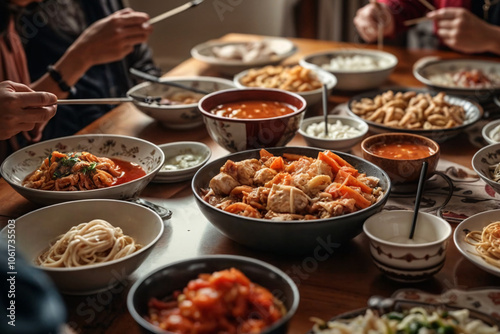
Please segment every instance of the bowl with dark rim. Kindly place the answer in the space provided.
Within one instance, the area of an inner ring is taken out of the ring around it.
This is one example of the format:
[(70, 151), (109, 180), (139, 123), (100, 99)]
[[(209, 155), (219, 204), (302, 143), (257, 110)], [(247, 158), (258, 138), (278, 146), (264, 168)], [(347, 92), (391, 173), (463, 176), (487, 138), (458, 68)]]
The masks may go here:
[[(306, 109), (306, 102), (302, 97), (294, 93), (276, 89), (250, 88), (246, 89), (238, 89), (226, 90), (209, 94), (200, 100), (199, 107), (204, 119), (206, 127), (212, 139), (222, 147), (231, 152), (236, 152), (251, 149), (278, 146), (283, 146), (292, 140), (298, 130)], [(287, 114), (269, 118), (230, 118), (214, 114), (213, 110), (224, 104), (245, 101), (260, 101), (272, 103), (277, 102), (290, 106), (293, 112)]]
[[(220, 168), (230, 159), (235, 162), (253, 158), (258, 159), (260, 150), (256, 149), (232, 154), (215, 160), (202, 167), (195, 175), (192, 184), (192, 189), (199, 208), (208, 221), (217, 228), (220, 232), (238, 243), (254, 249), (289, 254), (302, 254), (310, 252), (316, 249), (324, 249), (331, 254), (335, 248), (348, 241), (361, 233), (363, 224), (366, 219), (382, 209), (388, 199), (391, 187), (391, 182), (387, 174), (377, 166), (365, 160), (350, 154), (339, 152), (334, 152), (361, 172), (379, 179), (379, 184), (383, 192), (376, 203), (364, 209), (330, 218), (307, 220), (275, 220), (242, 216), (225, 211), (210, 204), (203, 199), (203, 191), (209, 187), (210, 180), (220, 172)], [(315, 158), (325, 150), (309, 147), (280, 147), (266, 149), (273, 154), (280, 157), (284, 153), (295, 154)]]
[(500, 194), (500, 182), (495, 181), (493, 174), (495, 168), (494, 167), (500, 164), (500, 143), (496, 143), (484, 147), (477, 151), (474, 155), (472, 159), (472, 166), (474, 170), (485, 183), (492, 189), (497, 193)]
[(286, 334), (290, 320), (296, 312), (300, 298), (298, 288), (290, 277), (279, 269), (263, 261), (247, 257), (231, 255), (208, 255), (183, 260), (171, 263), (155, 270), (136, 281), (129, 291), (127, 298), (127, 306), (130, 313), (143, 332), (156, 334), (171, 333), (163, 330), (147, 321), (144, 317), (148, 314), (148, 303), (151, 298), (161, 299), (170, 297), (176, 291), (181, 290), (192, 280), (197, 278), (199, 274), (210, 274), (214, 272), (232, 268), (239, 270), (253, 282), (269, 290), (284, 307), (286, 312), (282, 318), (264, 330), (262, 334)]

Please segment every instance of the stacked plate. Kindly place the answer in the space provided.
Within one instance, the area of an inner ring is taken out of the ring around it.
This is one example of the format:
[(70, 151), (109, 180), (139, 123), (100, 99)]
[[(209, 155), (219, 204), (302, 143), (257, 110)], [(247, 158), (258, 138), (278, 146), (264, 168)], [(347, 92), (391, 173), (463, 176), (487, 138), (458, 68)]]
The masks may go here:
[(198, 170), (207, 163), (211, 156), (211, 150), (207, 145), (197, 142), (186, 141), (184, 142), (178, 142), (160, 145), (158, 147), (165, 153), (165, 163), (155, 177), (152, 182), (159, 183), (171, 183), (185, 181), (191, 179)]

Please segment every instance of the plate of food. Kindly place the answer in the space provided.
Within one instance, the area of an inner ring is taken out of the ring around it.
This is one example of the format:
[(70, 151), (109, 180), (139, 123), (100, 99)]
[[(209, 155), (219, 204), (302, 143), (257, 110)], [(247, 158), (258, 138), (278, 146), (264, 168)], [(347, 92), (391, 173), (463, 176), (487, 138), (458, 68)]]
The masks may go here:
[(383, 307), (364, 308), (339, 315), (327, 321), (315, 318), (311, 319), (316, 323), (308, 334), (344, 333), (369, 333), (373, 334), (398, 333), (432, 334), (436, 333), (487, 334), (498, 334), (498, 321), (485, 314), (468, 308), (456, 308), (448, 305), (388, 299), (383, 299)]
[(376, 133), (391, 132), (406, 132), (425, 136), (439, 142), (443, 142), (457, 135), (465, 129), (480, 120), (483, 114), (483, 110), (481, 106), (474, 102), (460, 97), (449, 95), (444, 92), (433, 92), (425, 89), (392, 87), (387, 89), (371, 91), (357, 95), (350, 99), (347, 111), (351, 116), (360, 118), (369, 124), (371, 131)]
[(454, 241), (458, 249), (467, 259), (480, 268), (492, 274), (500, 277), (500, 209), (478, 213), (468, 218), (461, 222), (454, 231)]
[(481, 100), (489, 99), (500, 93), (500, 62), (492, 61), (468, 59), (442, 59), (435, 57), (425, 57), (416, 62), (413, 68), (413, 74), (418, 80), (434, 90), (440, 90), (451, 94), (460, 95), (465, 95), (477, 98)]

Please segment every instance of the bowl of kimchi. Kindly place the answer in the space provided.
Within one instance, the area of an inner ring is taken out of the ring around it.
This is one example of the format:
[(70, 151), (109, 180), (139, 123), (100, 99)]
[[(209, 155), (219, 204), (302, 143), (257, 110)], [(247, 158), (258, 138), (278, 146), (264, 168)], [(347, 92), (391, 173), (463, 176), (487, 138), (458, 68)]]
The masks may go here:
[(229, 255), (210, 255), (186, 259), (163, 266), (139, 279), (131, 288), (127, 297), (127, 308), (144, 333), (239, 333), (286, 334), (290, 320), (296, 312), (300, 297), (298, 288), (290, 277), (279, 269), (265, 262), (248, 257)]
[(0, 170), (3, 178), (21, 195), (32, 202), (45, 205), (74, 200), (89, 199), (133, 199), (138, 197), (141, 192), (154, 177), (163, 165), (165, 158), (163, 151), (153, 143), (138, 138), (118, 135), (98, 135), (92, 134), (63, 137), (42, 142), (20, 149), (12, 154), (2, 163)]
[(305, 147), (279, 147), (275, 148), (251, 150), (232, 154), (213, 161), (201, 168), (193, 179), (192, 188), (197, 204), (204, 215), (219, 231), (236, 242), (255, 249), (284, 253), (309, 253), (313, 251), (325, 251), (331, 255), (335, 248), (348, 241), (360, 233), (365, 219), (382, 210), (389, 196), (391, 183), (387, 174), (379, 167), (363, 159), (350, 154)]

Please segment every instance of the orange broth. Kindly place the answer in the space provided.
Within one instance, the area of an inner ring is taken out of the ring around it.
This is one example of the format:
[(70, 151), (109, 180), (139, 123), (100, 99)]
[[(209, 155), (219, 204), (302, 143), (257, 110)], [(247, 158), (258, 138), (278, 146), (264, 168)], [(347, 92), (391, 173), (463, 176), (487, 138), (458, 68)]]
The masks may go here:
[(118, 178), (117, 176), (116, 182), (112, 185), (119, 185), (139, 178), (147, 174), (138, 164), (114, 158), (110, 158), (119, 168), (122, 173)]
[(250, 101), (233, 102), (220, 105), (211, 111), (213, 114), (229, 118), (244, 119), (258, 119), (271, 118), (290, 114), (296, 111), (294, 107), (288, 104), (276, 101), (254, 100), (248, 100)]
[(371, 147), (370, 150), (373, 154), (381, 157), (398, 160), (412, 160), (425, 158), (430, 156), (436, 152), (433, 149), (425, 145), (412, 143), (413, 142), (397, 142), (386, 144), (388, 143), (377, 144)]

